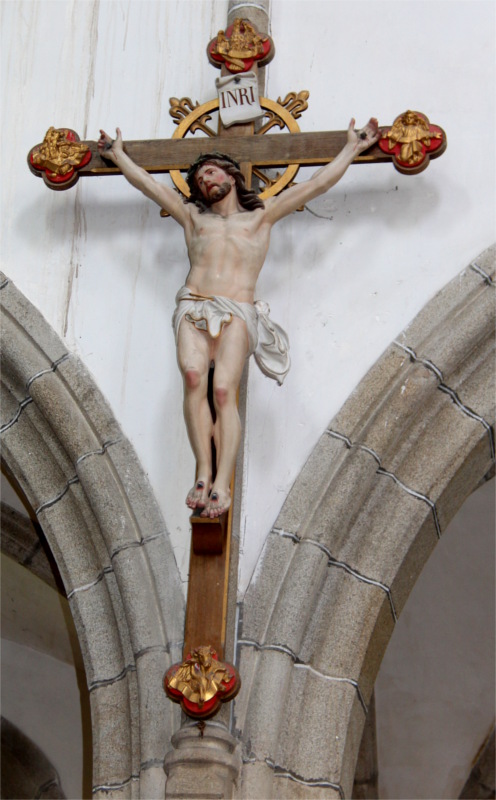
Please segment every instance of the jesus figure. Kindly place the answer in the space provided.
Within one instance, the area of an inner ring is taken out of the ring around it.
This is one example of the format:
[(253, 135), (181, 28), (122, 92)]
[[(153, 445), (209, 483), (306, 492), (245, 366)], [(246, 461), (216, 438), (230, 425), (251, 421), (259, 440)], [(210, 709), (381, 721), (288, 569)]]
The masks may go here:
[[(201, 156), (187, 173), (191, 196), (185, 201), (171, 188), (159, 182), (130, 159), (124, 151), (120, 128), (114, 141), (102, 130), (98, 145), (101, 153), (118, 167), (130, 183), (155, 202), (183, 227), (190, 265), (184, 286), (178, 292), (173, 321), (176, 339), (178, 363), (184, 380), (184, 416), (197, 467), (196, 481), (186, 498), (187, 505), (205, 517), (216, 518), (230, 507), (230, 484), (241, 435), (241, 428), (237, 405), (237, 391), (246, 358), (253, 352), (261, 370), (281, 383), (289, 367), (286, 335), (269, 318), (267, 304), (254, 302), (256, 283), (268, 250), (271, 229), (274, 224), (314, 198), (326, 192), (339, 181), (355, 158), (379, 139), (377, 119), (371, 118), (365, 127), (357, 132), (354, 118), (350, 122), (345, 146), (333, 161), (316, 171), (311, 178), (264, 202), (246, 187), (238, 165), (232, 158), (215, 153)], [(208, 377), (213, 364), (213, 396), (216, 418), (214, 425), (208, 401)], [(217, 468), (213, 483), (211, 437), (216, 446)]]

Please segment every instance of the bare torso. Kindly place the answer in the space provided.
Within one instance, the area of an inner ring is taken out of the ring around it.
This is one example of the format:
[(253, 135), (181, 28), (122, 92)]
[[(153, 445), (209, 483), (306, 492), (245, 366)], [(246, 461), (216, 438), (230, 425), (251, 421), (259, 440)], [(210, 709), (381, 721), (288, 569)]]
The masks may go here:
[[(256, 283), (267, 253), (272, 225), (333, 186), (341, 177), (354, 158), (378, 139), (378, 122), (373, 118), (361, 132), (355, 132), (353, 118), (348, 129), (347, 144), (334, 160), (317, 171), (311, 180), (290, 187), (278, 197), (267, 200), (265, 207), (247, 211), (239, 201), (235, 178), (219, 164), (217, 157), (204, 160), (194, 173), (194, 181), (208, 208), (203, 214), (193, 203), (184, 204), (170, 187), (160, 184), (127, 156), (123, 149), (121, 132), (118, 128), (115, 142), (103, 130), (98, 144), (100, 151), (122, 170), (128, 181), (170, 214), (184, 229), (190, 264), (186, 285), (195, 294), (206, 296), (218, 295), (240, 302), (253, 303)], [(202, 516), (213, 518), (226, 511), (230, 504), (230, 484), (241, 434), (241, 427), (236, 405), (236, 395), (249, 346), (246, 324), (236, 314), (224, 328), (221, 336), (213, 337), (184, 318), (179, 327), (177, 345), (178, 361), (184, 380), (184, 414), (197, 466), (197, 476), (194, 487), (188, 494), (186, 502), (191, 509), (202, 509)], [(208, 396), (209, 377), (212, 360), (215, 365), (213, 376), (213, 398), (217, 421), (212, 418)], [(218, 460), (213, 484), (212, 435), (215, 441)]]
[(206, 296), (219, 295), (241, 302), (253, 302), (257, 279), (263, 265), (269, 244), (271, 226), (265, 219), (265, 214), (262, 209), (237, 211), (223, 216), (210, 210), (200, 213), (196, 206), (190, 205), (190, 224), (185, 227), (185, 235), (190, 263), (190, 269), (185, 285), (195, 293)]

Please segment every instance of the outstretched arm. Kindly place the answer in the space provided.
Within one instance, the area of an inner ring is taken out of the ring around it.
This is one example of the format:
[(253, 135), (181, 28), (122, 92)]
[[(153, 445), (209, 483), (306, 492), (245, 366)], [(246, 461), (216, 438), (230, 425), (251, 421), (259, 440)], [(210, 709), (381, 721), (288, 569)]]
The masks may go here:
[(158, 182), (145, 170), (137, 165), (124, 151), (121, 131), (118, 127), (116, 131), (117, 135), (115, 141), (104, 131), (100, 129), (100, 138), (97, 143), (100, 154), (114, 163), (130, 183), (168, 212), (172, 217), (184, 227), (189, 219), (189, 213), (180, 196), (168, 186)]
[(339, 181), (346, 171), (348, 167), (359, 154), (374, 144), (379, 138), (378, 121), (373, 117), (359, 132), (355, 131), (355, 119), (351, 118), (347, 134), (347, 143), (333, 161), (316, 171), (309, 180), (291, 187), (276, 197), (266, 201), (266, 220), (272, 224), (299, 208), (313, 198), (326, 192)]

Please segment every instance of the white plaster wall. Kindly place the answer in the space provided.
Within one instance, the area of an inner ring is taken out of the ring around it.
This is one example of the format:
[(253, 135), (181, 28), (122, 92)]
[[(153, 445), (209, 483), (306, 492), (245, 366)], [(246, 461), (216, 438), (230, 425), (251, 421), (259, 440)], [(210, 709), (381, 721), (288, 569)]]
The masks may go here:
[[(83, 784), (83, 766), (85, 761), (91, 765), (91, 744), (89, 704), (84, 668), (77, 635), (67, 600), (33, 573), (2, 553), (0, 557), (1, 621), (1, 713), (36, 744), (57, 770), (65, 796), (74, 800), (88, 794), (91, 778), (91, 768), (87, 769)], [(0, 483), (2, 501), (26, 516), (27, 508), (2, 473)]]
[(2, 654), (2, 715), (15, 725), (39, 747), (58, 772), (62, 789), (66, 797), (74, 800), (83, 796), (82, 786), (83, 742), (80, 699), (77, 677), (74, 667), (36, 649), (2, 638), (1, 646)]
[[(286, 327), (291, 337), (293, 368), (282, 389), (250, 367), (240, 589), (244, 591), (264, 540), (289, 489), (320, 434), (368, 368), (428, 299), (494, 239), (493, 140), (494, 100), (494, 6), (486, 1), (323, 2), (276, 0), (272, 4), (272, 32), (278, 52), (268, 71), (268, 95), (274, 99), (290, 90), (310, 89), (310, 107), (300, 122), (302, 130), (343, 129), (353, 113), (361, 123), (373, 114), (385, 125), (409, 107), (423, 112), (448, 132), (448, 151), (420, 176), (408, 178), (383, 165), (353, 166), (339, 187), (311, 204), (311, 211), (293, 215), (274, 230), (271, 252), (261, 277), (259, 295), (270, 302), (274, 318)], [(2, 3), (3, 153), (2, 267), (91, 370), (143, 462), (169, 526), (184, 579), (187, 573), (188, 517), (181, 501), (193, 479), (194, 467), (181, 417), (181, 391), (170, 325), (175, 293), (186, 275), (186, 252), (181, 232), (119, 177), (84, 179), (70, 192), (52, 193), (26, 169), (25, 156), (50, 125), (74, 127), (82, 138), (97, 138), (99, 128), (121, 127), (125, 138), (170, 137), (175, 126), (168, 114), (168, 96), (190, 96), (201, 101), (213, 98), (216, 73), (203, 56), (207, 42), (226, 22), (227, 4), (224, 0), (92, 1)]]
[(30, 571), (2, 553), (0, 557), (1, 573), (1, 629), (2, 639), (8, 639), (26, 647), (46, 653), (58, 660), (72, 665), (76, 662), (78, 668), (84, 675), (84, 669), (76, 632), (67, 600)]
[(494, 481), (490, 481), (468, 498), (435, 549), (413, 590), (393, 634), (380, 669), (375, 688), (378, 746), (379, 798), (396, 800), (459, 798), (480, 747), (494, 725), (495, 692), (494, 683), (495, 666), (494, 541), (495, 512)]
[(353, 165), (338, 186), (310, 204), (312, 211), (328, 219), (319, 219), (307, 212), (294, 215), (274, 229), (271, 252), (259, 282), (260, 295), (269, 298), (274, 316), (291, 334), (292, 370), (283, 388), (268, 386), (252, 365), (248, 425), (249, 445), (244, 548), (240, 588), (245, 588), (256, 554), (288, 491), (318, 437), (373, 362), (435, 292), (464, 268), (471, 258), (494, 240), (494, 139), (490, 130), (494, 116), (494, 5), (476, 2), (297, 2), (276, 0), (272, 5), (272, 34), (279, 51), (268, 69), (269, 94), (275, 98), (289, 90), (310, 89), (310, 106), (299, 122), (303, 130), (344, 129), (353, 114), (361, 125), (373, 114), (385, 125), (408, 107), (421, 111), (447, 131), (448, 150), (418, 177), (407, 177), (384, 165)]

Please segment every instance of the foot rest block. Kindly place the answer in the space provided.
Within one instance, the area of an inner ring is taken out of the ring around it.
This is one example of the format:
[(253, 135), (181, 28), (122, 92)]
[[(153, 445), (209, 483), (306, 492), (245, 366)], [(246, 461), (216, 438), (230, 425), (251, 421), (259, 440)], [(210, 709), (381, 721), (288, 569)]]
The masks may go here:
[(223, 551), (226, 528), (227, 512), (219, 517), (211, 519), (193, 515), (191, 516), (192, 534), (192, 547), (195, 555), (220, 555)]

